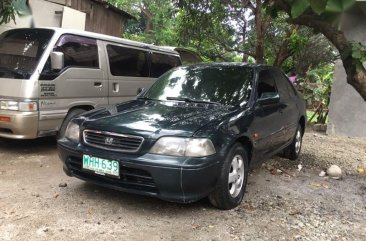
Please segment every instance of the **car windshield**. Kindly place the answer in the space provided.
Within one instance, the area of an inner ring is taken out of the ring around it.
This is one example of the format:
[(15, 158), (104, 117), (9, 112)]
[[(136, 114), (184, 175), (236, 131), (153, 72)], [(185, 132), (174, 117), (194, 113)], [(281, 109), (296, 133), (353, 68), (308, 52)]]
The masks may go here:
[(193, 66), (189, 66), (179, 67), (168, 72), (159, 78), (151, 88), (146, 93), (142, 98), (162, 100), (172, 100), (196, 102), (217, 103), (228, 105), (237, 105), (247, 101), (251, 92), (253, 76), (253, 70), (251, 67), (235, 65), (220, 65), (214, 66), (197, 65)]
[(0, 78), (27, 79), (32, 75), (51, 38), (54, 32), (53, 30), (39, 29), (16, 29), (5, 32), (0, 35)]

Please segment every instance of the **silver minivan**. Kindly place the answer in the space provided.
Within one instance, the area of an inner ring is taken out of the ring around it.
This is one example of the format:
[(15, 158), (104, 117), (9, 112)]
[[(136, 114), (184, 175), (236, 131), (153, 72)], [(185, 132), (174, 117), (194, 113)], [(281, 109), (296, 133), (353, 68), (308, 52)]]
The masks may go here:
[(43, 29), (16, 29), (7, 31), (0, 35), (0, 137), (19, 139), (29, 139), (56, 134), (62, 136), (70, 119), (82, 112), (101, 106), (133, 99), (138, 91), (151, 85), (155, 79), (171, 68), (181, 65), (181, 60), (178, 52), (165, 48), (89, 32), (54, 28), (45, 28)]

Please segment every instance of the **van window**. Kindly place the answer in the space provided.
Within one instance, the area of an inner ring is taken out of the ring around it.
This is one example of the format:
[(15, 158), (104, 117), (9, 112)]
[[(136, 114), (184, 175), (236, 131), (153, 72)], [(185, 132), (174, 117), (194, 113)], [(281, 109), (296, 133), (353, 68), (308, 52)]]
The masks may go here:
[(65, 62), (64, 64), (65, 68), (70, 67), (78, 67), (95, 68), (99, 68), (98, 48), (96, 39), (94, 39), (73, 35), (62, 35), (57, 43), (54, 51), (64, 52), (64, 58)]
[(157, 53), (152, 53), (151, 56), (151, 77), (157, 78), (169, 70), (180, 65), (180, 61), (179, 57), (175, 56)]
[(111, 74), (114, 76), (125, 76), (144, 77), (148, 77), (149, 73), (148, 65), (146, 55), (146, 51), (129, 48), (112, 45), (108, 45), (107, 48), (108, 55)]

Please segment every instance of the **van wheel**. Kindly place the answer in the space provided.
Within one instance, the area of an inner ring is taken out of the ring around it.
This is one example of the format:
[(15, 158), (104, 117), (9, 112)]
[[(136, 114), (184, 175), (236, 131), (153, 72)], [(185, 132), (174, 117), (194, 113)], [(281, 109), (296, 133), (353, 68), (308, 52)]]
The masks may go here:
[(58, 132), (56, 137), (57, 139), (58, 140), (64, 137), (66, 130), (66, 129), (68, 125), (71, 120), (72, 119), (78, 115), (84, 112), (86, 112), (86, 110), (78, 108), (76, 108), (71, 110), (70, 110), (66, 117), (65, 118)]
[(237, 143), (230, 150), (227, 156), (223, 165), (219, 179), (216, 187), (214, 191), (209, 195), (209, 199), (212, 205), (220, 209), (226, 210), (234, 208), (238, 206), (241, 202), (244, 196), (245, 191), (247, 182), (248, 172), (248, 157), (247, 150), (241, 145)]
[(302, 143), (302, 128), (300, 124), (297, 129), (294, 137), (292, 142), (289, 146), (284, 149), (283, 153), (283, 157), (292, 160), (296, 160), (299, 156), (301, 151)]

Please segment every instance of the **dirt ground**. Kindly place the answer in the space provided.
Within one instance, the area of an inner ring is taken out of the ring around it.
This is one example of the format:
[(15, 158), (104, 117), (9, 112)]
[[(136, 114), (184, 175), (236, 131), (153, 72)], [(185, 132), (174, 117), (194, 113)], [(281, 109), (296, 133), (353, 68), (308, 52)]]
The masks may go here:
[[(156, 199), (118, 192), (86, 183), (75, 178), (69, 178), (63, 173), (61, 163), (58, 159), (54, 137), (30, 141), (12, 141), (0, 139), (0, 240), (187, 240), (366, 240), (366, 174), (361, 173), (366, 167), (366, 139), (330, 137), (307, 132), (304, 139), (304, 144), (300, 160), (296, 162), (287, 161), (278, 157), (273, 158), (260, 167), (251, 172), (244, 202), (238, 208), (228, 211), (221, 211), (213, 208), (206, 199), (187, 205), (170, 203)], [(317, 176), (319, 172), (332, 164), (337, 164), (342, 168), (344, 175), (340, 181)], [(67, 187), (59, 187), (63, 183), (67, 183)], [(303, 169), (298, 170), (300, 163)]]

